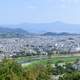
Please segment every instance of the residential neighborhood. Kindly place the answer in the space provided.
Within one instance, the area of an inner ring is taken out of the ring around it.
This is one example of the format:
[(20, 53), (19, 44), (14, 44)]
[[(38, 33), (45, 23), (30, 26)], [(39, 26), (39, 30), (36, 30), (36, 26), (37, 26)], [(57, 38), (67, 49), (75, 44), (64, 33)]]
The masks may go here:
[(75, 54), (76, 52), (76, 54), (80, 52), (80, 37), (78, 36), (37, 36), (29, 37), (29, 36), (26, 38), (1, 38), (0, 41), (0, 56), (2, 53), (2, 56), (6, 56), (10, 57), (9, 56), (17, 55), (21, 56), (19, 55), (39, 55), (43, 54), (41, 55), (46, 55), (50, 52), (54, 54), (59, 54), (57, 53), (62, 54), (71, 54), (69, 53)]

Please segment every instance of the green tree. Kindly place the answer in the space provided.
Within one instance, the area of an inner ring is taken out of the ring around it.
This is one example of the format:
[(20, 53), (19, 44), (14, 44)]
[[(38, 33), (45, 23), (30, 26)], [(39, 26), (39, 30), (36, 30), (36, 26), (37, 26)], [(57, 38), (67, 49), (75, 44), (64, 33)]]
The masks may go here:
[(17, 63), (13, 60), (8, 60), (4, 59), (0, 64), (0, 80), (21, 80), (22, 78), (22, 69), (21, 65)]
[(52, 71), (53, 73), (53, 75), (60, 75), (64, 74), (65, 70), (63, 66), (58, 66), (60, 65), (56, 64)]
[(48, 75), (48, 72), (46, 66), (45, 66), (41, 64), (32, 64), (32, 65), (25, 69), (24, 71), (25, 71), (23, 75), (24, 76), (26, 80), (50, 80), (50, 75)]
[(59, 80), (80, 80), (80, 72), (73, 72), (71, 73), (65, 73), (61, 78), (60, 76)]

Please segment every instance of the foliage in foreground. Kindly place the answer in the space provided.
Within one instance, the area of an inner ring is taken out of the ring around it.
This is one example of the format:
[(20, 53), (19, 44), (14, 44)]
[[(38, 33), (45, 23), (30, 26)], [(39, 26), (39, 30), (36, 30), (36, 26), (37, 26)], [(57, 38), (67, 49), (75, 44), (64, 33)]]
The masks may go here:
[(52, 74), (56, 76), (60, 75), (59, 79), (57, 80), (80, 80), (80, 72), (79, 71), (74, 69), (72, 66), (72, 64), (67, 64), (64, 66), (56, 65), (54, 66), (56, 67), (52, 68), (50, 59), (48, 60), (46, 65), (45, 65), (38, 63), (34, 63), (24, 68), (14, 60), (10, 59), (5, 59), (1, 62), (0, 63), (0, 80), (50, 80), (50, 78)]
[(47, 68), (47, 65), (37, 64), (33, 64), (25, 68), (22, 68), (20, 64), (19, 64), (13, 60), (5, 60), (7, 59), (3, 60), (4, 61), (0, 62), (0, 80), (50, 80), (50, 76), (49, 73), (50, 75), (48, 68), (50, 67), (48, 66)]
[(78, 71), (70, 73), (66, 73), (62, 76), (64, 77), (60, 77), (59, 80), (80, 80), (80, 72), (76, 72)]
[(0, 63), (0, 80), (21, 80), (22, 78), (22, 73), (23, 71), (21, 65), (17, 64), (15, 61), (11, 60), (5, 60), (7, 59), (3, 60), (4, 61)]
[(49, 80), (50, 78), (48, 74), (47, 68), (46, 67), (42, 65), (37, 64), (35, 65), (34, 65), (31, 67), (25, 69), (23, 76), (28, 80)]

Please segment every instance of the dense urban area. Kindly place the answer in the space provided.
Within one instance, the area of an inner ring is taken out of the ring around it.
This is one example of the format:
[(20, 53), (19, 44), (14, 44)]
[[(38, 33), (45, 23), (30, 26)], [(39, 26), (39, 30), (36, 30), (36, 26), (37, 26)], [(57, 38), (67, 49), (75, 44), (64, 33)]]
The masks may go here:
[(26, 55), (24, 56), (37, 55), (46, 55), (50, 52), (54, 54), (68, 54), (72, 53), (72, 54), (80, 52), (80, 37), (78, 36), (35, 36), (31, 37), (29, 36), (26, 38), (1, 38), (0, 41), (0, 54), (1, 52), (0, 56), (1, 58), (5, 56), (8, 57), (17, 56), (21, 56)]
[(0, 80), (79, 80), (80, 78), (80, 45), (80, 36), (78, 35), (60, 35), (50, 36), (36, 35), (30, 36), (28, 35), (27, 37), (15, 38), (16, 37), (10, 38), (0, 38)]

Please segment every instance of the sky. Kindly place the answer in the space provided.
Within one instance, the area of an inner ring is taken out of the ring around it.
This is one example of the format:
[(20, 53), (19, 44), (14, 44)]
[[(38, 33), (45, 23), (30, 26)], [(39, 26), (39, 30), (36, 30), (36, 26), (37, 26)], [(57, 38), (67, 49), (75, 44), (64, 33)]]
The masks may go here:
[(65, 23), (80, 24), (80, 0), (0, 0), (0, 24), (12, 24), (27, 23), (46, 23), (58, 21), (65, 22)]

